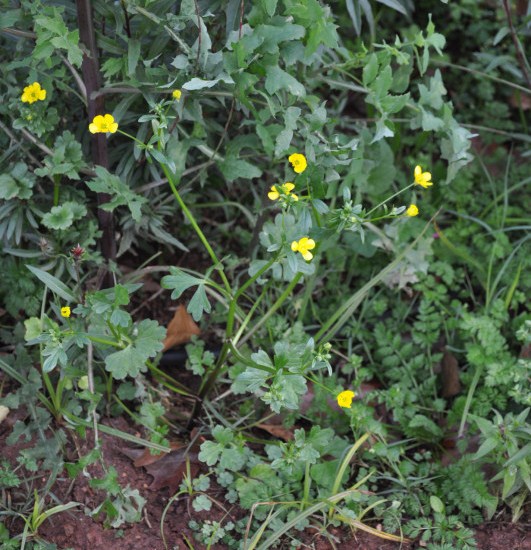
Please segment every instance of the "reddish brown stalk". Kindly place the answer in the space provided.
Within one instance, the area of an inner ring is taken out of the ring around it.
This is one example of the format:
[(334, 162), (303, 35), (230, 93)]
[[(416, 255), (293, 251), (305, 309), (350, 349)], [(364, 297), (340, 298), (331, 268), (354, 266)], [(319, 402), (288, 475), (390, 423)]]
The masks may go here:
[[(99, 91), (102, 81), (99, 67), (91, 4), (91, 0), (76, 0), (77, 15), (80, 38), (85, 50), (82, 65), (82, 73), (87, 95), (87, 106), (88, 116), (87, 125), (96, 115), (105, 113), (104, 95), (93, 97), (93, 93)], [(116, 261), (116, 244), (114, 234), (114, 222), (112, 213), (99, 208), (98, 213), (99, 226), (102, 232), (100, 243), (102, 254), (106, 261)], [(105, 134), (92, 134), (91, 139), (92, 157), (94, 164), (108, 168), (108, 162), (107, 139)], [(99, 193), (97, 199), (99, 206), (108, 202), (111, 197), (107, 194)], [(102, 286), (110, 287), (114, 284), (109, 271), (102, 282)]]

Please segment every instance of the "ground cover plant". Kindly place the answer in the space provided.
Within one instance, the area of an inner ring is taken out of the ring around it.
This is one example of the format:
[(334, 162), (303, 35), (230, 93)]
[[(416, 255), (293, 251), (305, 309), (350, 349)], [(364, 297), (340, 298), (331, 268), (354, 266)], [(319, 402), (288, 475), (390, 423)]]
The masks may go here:
[(530, 2), (367, 0), (327, 3), (316, 0), (158, 0), (88, 1), (2, 0), (0, 16), (0, 209), (2, 325), (0, 331), (0, 540), (3, 548), (244, 548), (428, 548), (432, 550), (481, 548), (486, 536), (496, 548), (528, 548), (531, 443), (529, 366), (531, 323), (525, 300), (529, 292), (529, 154), (528, 115), (531, 84), (525, 41), (531, 26)]

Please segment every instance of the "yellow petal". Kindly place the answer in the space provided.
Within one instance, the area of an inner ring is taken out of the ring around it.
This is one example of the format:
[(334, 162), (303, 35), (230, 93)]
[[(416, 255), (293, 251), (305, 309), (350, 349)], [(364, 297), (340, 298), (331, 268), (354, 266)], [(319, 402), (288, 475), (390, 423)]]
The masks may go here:
[(98, 127), (95, 123), (91, 123), (90, 125), (89, 123), (89, 132), (93, 134), (95, 134), (99, 132), (99, 128)]
[(296, 252), (297, 251), (299, 250), (299, 243), (297, 241), (293, 241), (291, 245), (291, 250)]
[(118, 123), (114, 123), (110, 125), (109, 130), (110, 133), (115, 133), (117, 131), (118, 127)]
[(39, 100), (44, 100), (46, 97), (46, 89), (45, 91), (44, 89), (39, 91), (38, 96)]
[(312, 250), (310, 249), (314, 249), (316, 245), (315, 241), (312, 239), (307, 239), (306, 244), (306, 248)]
[(299, 199), (297, 195), (292, 193), (291, 196), (294, 201), (298, 201)]
[(306, 251), (302, 253), (304, 260), (308, 261), (312, 260), (313, 256), (312, 252)]
[(288, 182), (283, 185), (283, 190), (284, 188), (285, 192), (289, 194), (295, 187), (294, 183)]
[(279, 197), (280, 196), (278, 192), (276, 191), (272, 191), (268, 193), (268, 198), (271, 200), (277, 200)]
[(422, 174), (422, 170), (420, 166), (418, 165), (417, 165), (414, 170), (415, 179), (416, 178), (417, 178)]

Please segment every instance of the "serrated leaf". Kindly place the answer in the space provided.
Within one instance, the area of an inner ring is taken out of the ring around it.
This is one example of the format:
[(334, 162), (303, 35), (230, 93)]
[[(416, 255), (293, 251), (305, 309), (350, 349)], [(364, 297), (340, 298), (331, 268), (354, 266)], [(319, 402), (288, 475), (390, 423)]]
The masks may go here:
[(105, 364), (106, 370), (110, 372), (115, 379), (120, 380), (124, 379), (128, 376), (135, 377), (141, 372), (146, 371), (145, 361), (146, 359), (144, 355), (138, 352), (139, 351), (131, 344), (124, 349), (108, 355), (105, 359)]
[(42, 223), (48, 228), (54, 230), (64, 230), (70, 227), (74, 220), (74, 216), (72, 212), (68, 207), (64, 205), (52, 207), (51, 211), (45, 214), (42, 219)]
[(269, 94), (273, 94), (281, 90), (285, 90), (295, 96), (300, 97), (304, 97), (306, 93), (305, 87), (297, 80), (292, 76), (283, 70), (277, 65), (271, 65), (267, 67), (266, 74), (265, 87)]
[(187, 310), (192, 316), (195, 322), (200, 320), (204, 312), (210, 313), (211, 309), (211, 305), (207, 297), (205, 289), (202, 283), (196, 290), (190, 301), (188, 305)]
[(171, 266), (170, 271), (170, 275), (167, 275), (162, 278), (161, 283), (162, 288), (173, 290), (171, 297), (173, 299), (178, 299), (182, 294), (184, 292), (191, 287), (203, 284), (203, 279), (190, 275), (179, 269)]

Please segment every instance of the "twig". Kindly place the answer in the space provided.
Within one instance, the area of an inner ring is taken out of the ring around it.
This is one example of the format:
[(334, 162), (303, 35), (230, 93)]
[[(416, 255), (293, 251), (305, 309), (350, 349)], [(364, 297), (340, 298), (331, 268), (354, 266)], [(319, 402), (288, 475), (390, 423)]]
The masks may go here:
[(125, 21), (125, 28), (128, 38), (131, 38), (131, 34), (130, 21), (129, 14), (126, 8), (126, 6), (124, 0), (120, 0), (122, 9), (124, 13)]
[[(92, 341), (89, 340), (87, 347), (87, 362), (88, 384), (89, 391), (93, 396), (95, 392), (94, 386), (93, 363), (93, 346)], [(97, 409), (93, 408), (92, 413), (94, 432), (94, 442), (95, 448), (99, 448), (99, 441), (98, 426), (96, 414), (96, 410)]]
[(80, 75), (68, 60), (60, 53), (59, 56), (68, 69), (69, 69), (75, 80), (86, 107), (88, 102), (86, 87)]
[(531, 88), (531, 79), (527, 69), (526, 61), (523, 54), (512, 20), (510, 9), (508, 2), (508, 0), (503, 0), (503, 5), (509, 26), (511, 36), (515, 47), (517, 59), (522, 71), (524, 77), (526, 81), (529, 88)]

